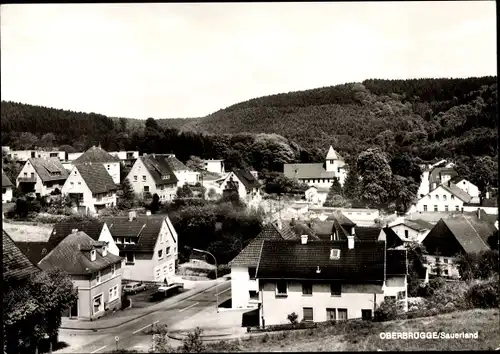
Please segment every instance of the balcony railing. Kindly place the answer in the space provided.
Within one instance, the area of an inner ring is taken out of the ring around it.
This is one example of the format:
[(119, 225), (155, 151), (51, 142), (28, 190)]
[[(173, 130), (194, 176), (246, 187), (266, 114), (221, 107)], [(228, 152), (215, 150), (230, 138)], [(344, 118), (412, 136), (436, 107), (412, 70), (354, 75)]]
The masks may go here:
[(18, 177), (18, 182), (21, 183), (36, 183), (36, 177)]

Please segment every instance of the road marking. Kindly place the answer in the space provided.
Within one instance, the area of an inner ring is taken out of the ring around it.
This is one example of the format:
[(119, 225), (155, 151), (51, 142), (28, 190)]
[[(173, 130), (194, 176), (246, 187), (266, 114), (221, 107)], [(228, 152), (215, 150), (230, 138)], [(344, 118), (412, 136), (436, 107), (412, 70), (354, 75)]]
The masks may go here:
[(183, 312), (183, 311), (188, 309), (200, 303), (198, 302), (196, 302), (196, 303), (189, 306), (183, 309), (179, 310), (179, 312)]
[(231, 290), (231, 288), (229, 288), (227, 289), (222, 291), (215, 295), (217, 295), (217, 296), (229, 290)]
[(92, 353), (91, 351), (91, 354), (96, 353), (101, 350), (107, 347), (108, 346), (104, 346), (100, 348), (96, 350), (95, 349)]
[(156, 321), (151, 324), (149, 324), (133, 332), (133, 334), (135, 334), (145, 329), (145, 328), (149, 328), (148, 327), (159, 322), (159, 320)]

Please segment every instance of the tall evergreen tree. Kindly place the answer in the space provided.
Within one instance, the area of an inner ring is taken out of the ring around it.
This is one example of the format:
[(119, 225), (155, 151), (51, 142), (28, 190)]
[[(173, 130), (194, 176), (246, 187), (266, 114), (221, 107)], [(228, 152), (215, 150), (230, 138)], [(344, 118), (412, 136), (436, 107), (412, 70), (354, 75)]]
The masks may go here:
[(344, 183), (343, 192), (345, 197), (351, 200), (357, 200), (359, 196), (359, 178), (356, 166), (353, 164), (349, 167), (345, 182)]

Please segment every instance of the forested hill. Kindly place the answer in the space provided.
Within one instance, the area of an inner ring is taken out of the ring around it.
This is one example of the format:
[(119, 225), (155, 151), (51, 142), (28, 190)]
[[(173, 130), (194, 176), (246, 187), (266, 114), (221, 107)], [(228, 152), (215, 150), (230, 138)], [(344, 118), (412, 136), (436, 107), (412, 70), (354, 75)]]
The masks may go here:
[(332, 145), (345, 154), (354, 156), (369, 146), (378, 145), (389, 151), (394, 147), (401, 147), (425, 159), (466, 155), (496, 155), (497, 127), (496, 111), (497, 99), (497, 78), (492, 76), (478, 78), (444, 79), (383, 80), (372, 79), (361, 82), (268, 96), (253, 99), (233, 105), (194, 122), (188, 120), (183, 129), (213, 133), (260, 132), (278, 133), (296, 142), (303, 147), (325, 150)]

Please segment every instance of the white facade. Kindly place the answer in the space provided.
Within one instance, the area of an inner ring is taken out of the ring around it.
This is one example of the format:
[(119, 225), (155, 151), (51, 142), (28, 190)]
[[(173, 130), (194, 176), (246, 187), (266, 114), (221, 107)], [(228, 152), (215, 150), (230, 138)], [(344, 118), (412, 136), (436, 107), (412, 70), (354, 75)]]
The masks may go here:
[(200, 182), (200, 173), (195, 171), (187, 170), (176, 170), (178, 171), (174, 171), (174, 173), (178, 180), (177, 185), (177, 187), (181, 187), (187, 183), (189, 185), (194, 185), (199, 182)]
[(105, 162), (107, 163), (102, 163), (108, 173), (112, 178), (114, 183), (116, 184), (120, 184), (120, 162)]
[[(259, 291), (258, 286), (258, 280), (250, 278), (249, 268), (247, 267), (237, 266), (239, 267), (231, 267), (231, 294), (232, 308), (254, 308), (258, 306), (258, 295)], [(255, 273), (255, 267), (253, 271)]]
[(79, 195), (81, 196), (79, 204), (80, 207), (85, 207), (86, 212), (92, 214), (96, 214), (99, 209), (115, 206), (117, 201), (116, 191), (95, 195), (91, 191), (83, 178), (79, 172), (77, 166), (75, 166), (70, 173), (70, 174), (63, 186), (61, 191), (63, 195)]
[(18, 176), (16, 180), (16, 187), (20, 187), (19, 186), (23, 178), (28, 178), (31, 180), (35, 181), (34, 187), (34, 191), (41, 196), (47, 196), (57, 188), (61, 191), (63, 186), (64, 180), (59, 181), (61, 182), (53, 181), (49, 181), (44, 183), (41, 178), (38, 174), (33, 166), (30, 161), (26, 161)]
[(126, 178), (129, 180), (136, 195), (142, 198), (145, 192), (148, 192), (152, 195), (156, 193), (159, 197), (161, 201), (171, 201), (176, 198), (177, 185), (174, 184), (170, 185), (161, 185), (157, 186), (155, 181), (144, 164), (141, 159), (137, 159), (135, 162)]
[(478, 208), (482, 209), (487, 213), (485, 214), (494, 215), (498, 215), (498, 208), (496, 207), (490, 207), (478, 206), (468, 205), (464, 205), (463, 208), (464, 212), (476, 212)]
[(417, 194), (418, 197), (421, 197), (427, 195), (430, 191), (429, 171), (428, 170), (424, 170), (422, 173), (421, 177), (421, 181)]
[(478, 187), (473, 184), (470, 182), (464, 179), (463, 179), (457, 183), (456, 184), (457, 188), (458, 187), (467, 193), (472, 197), (475, 198), (479, 198), (480, 191), (479, 191)]
[(220, 174), (224, 174), (225, 173), (224, 160), (214, 160), (210, 159), (208, 160), (204, 160), (204, 166), (205, 170), (214, 173)]
[(106, 223), (104, 223), (103, 228), (99, 237), (98, 241), (103, 241), (108, 243), (107, 246), (107, 250), (112, 254), (119, 256), (119, 250), (115, 243), (113, 238)]
[(419, 243), (423, 241), (423, 240), (427, 235), (430, 231), (431, 230), (427, 230), (419, 231), (414, 229), (404, 224), (401, 224), (397, 225), (391, 226), (391, 228), (399, 237), (402, 241), (407, 242), (417, 242)]
[(77, 152), (75, 153), (68, 153), (68, 156), (67, 160), (69, 161), (73, 161), (79, 158), (83, 153), (84, 152)]
[(61, 151), (53, 150), (55, 151), (32, 150), (12, 150), (8, 152), (8, 156), (12, 159), (16, 161), (26, 161), (30, 158), (42, 158), (46, 159), (51, 158), (57, 158), (62, 161), (66, 159), (66, 151)]
[(434, 190), (418, 200), (416, 204), (416, 212), (430, 212), (437, 211), (441, 212), (446, 211), (461, 211), (463, 207), (464, 202), (456, 196), (445, 189), (440, 185)]
[(447, 257), (431, 255), (424, 255), (426, 262), (429, 267), (429, 273), (435, 275), (437, 274), (437, 265), (439, 261), (439, 267), (441, 270), (441, 276), (453, 278), (460, 278), (460, 274), (454, 257)]
[(234, 172), (230, 172), (226, 177), (220, 184), (220, 190), (222, 191), (226, 188), (228, 183), (231, 179), (231, 177), (234, 182), (238, 182), (238, 194), (241, 200), (242, 200), (246, 203), (248, 207), (254, 208), (258, 207), (262, 199), (261, 188), (252, 188), (251, 190), (247, 190), (245, 186), (239, 179)]
[(2, 203), (4, 203), (11, 202), (13, 197), (13, 189), (10, 185), (9, 187), (2, 187)]

